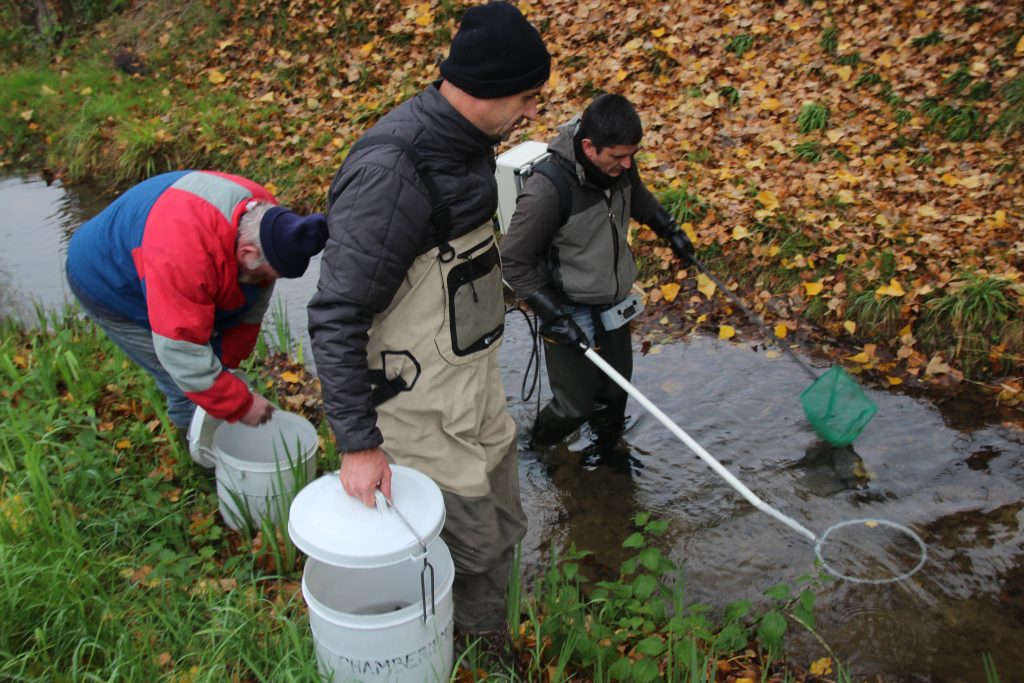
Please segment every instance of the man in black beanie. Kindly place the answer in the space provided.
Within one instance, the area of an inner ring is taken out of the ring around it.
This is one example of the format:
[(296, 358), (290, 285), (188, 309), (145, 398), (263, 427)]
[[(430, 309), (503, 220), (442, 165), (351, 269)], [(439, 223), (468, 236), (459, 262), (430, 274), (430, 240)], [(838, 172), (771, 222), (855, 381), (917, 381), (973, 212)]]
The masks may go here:
[(504, 316), (500, 268), (492, 221), (497, 203), (494, 148), (524, 120), (537, 117), (536, 98), (550, 71), (550, 57), (537, 30), (510, 3), (494, 2), (467, 10), (440, 70), (442, 78), (386, 115), (357, 141), (329, 188), (329, 239), (323, 255), (318, 290), (309, 304), (310, 335), (328, 419), (342, 455), (340, 478), (346, 491), (372, 507), (376, 488), (391, 496), (391, 463), (412, 467), (429, 475), (442, 488), (447, 514), (442, 537), (455, 559), (454, 628), (460, 634), (507, 638), (507, 585), (515, 546), (525, 533), (526, 521), (520, 502), (514, 424), (508, 413), (498, 367)]

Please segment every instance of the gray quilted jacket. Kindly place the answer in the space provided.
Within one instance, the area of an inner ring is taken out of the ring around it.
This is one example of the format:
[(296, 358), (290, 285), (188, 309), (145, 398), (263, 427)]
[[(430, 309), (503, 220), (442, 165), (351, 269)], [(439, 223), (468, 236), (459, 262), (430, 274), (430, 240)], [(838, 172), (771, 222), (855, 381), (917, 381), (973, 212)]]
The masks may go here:
[[(435, 247), (431, 200), (410, 159), (394, 145), (375, 145), (359, 150), (346, 160), (330, 188), (328, 219), (330, 236), (322, 257), (318, 288), (308, 306), (309, 329), (316, 368), (321, 381), (327, 417), (343, 453), (379, 446), (384, 441), (376, 425), (377, 416), (371, 402), (371, 385), (366, 356), (367, 334), (375, 315), (387, 309), (415, 257)], [(386, 134), (400, 136), (413, 144), (451, 210), (451, 238), (473, 230), (493, 217), (497, 203), (494, 148), (498, 141), (481, 132), (452, 107), (433, 84), (386, 115), (363, 135)]]

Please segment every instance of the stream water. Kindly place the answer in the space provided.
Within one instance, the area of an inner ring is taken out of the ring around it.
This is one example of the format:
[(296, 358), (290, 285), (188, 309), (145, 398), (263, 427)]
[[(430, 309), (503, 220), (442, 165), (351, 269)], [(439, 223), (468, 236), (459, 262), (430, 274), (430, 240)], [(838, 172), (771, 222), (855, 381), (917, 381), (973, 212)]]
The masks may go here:
[[(1003, 683), (1024, 679), (1024, 466), (1024, 435), (1018, 426), (995, 422), (980, 405), (956, 401), (934, 402), (900, 393), (869, 390), (880, 411), (852, 448), (835, 449), (817, 439), (808, 427), (798, 398), (808, 377), (791, 360), (736, 343), (696, 336), (682, 343), (660, 344), (655, 338), (646, 356), (637, 353), (633, 384), (761, 498), (818, 535), (836, 523), (855, 518), (881, 518), (912, 527), (927, 545), (928, 563), (910, 579), (880, 586), (830, 581), (816, 600), (817, 633), (860, 680), (960, 682), (985, 680), (981, 654), (990, 652)], [(815, 572), (813, 544), (749, 504), (637, 403), (629, 402), (630, 424), (620, 450), (601, 456), (593, 450), (587, 430), (565, 445), (539, 452), (526, 448), (525, 434), (537, 410), (537, 396), (524, 402), (520, 392), (532, 347), (523, 315), (510, 314), (501, 358), (510, 408), (522, 435), (520, 474), (530, 528), (524, 546), (524, 572), (531, 576), (541, 569), (552, 544), (563, 549), (570, 543), (596, 553), (596, 571), (614, 572), (627, 555), (620, 543), (633, 532), (631, 519), (642, 510), (670, 523), (663, 547), (684, 568), (688, 600), (719, 608), (742, 597), (761, 604), (763, 589)], [(82, 220), (99, 210), (107, 199), (77, 187), (70, 190), (29, 175), (0, 180), (0, 198), (6, 214), (0, 229), (0, 314), (31, 315), (33, 301), (47, 308), (61, 305), (68, 295), (61, 271), (67, 237)], [(303, 279), (280, 282), (278, 292), (293, 331), (307, 349), (304, 306), (315, 287), (318, 265), (314, 263)], [(787, 638), (790, 653), (805, 665), (827, 654), (815, 637), (793, 625)], [(542, 402), (551, 396), (542, 382)]]

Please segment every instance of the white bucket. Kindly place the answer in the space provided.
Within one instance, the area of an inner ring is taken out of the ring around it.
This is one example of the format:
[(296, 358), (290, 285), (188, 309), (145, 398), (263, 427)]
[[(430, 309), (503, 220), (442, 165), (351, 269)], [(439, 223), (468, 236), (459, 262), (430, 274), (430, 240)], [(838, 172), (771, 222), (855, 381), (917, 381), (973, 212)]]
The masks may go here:
[(392, 465), (391, 502), (378, 490), (376, 507), (369, 507), (343, 491), (337, 472), (326, 474), (308, 485), (295, 498), (290, 509), (288, 531), (293, 543), (308, 555), (302, 582), (320, 672), (332, 682), (395, 683), (443, 682), (449, 679), (453, 661), (453, 601), (454, 563), (447, 547), (439, 536), (445, 520), (443, 497), (437, 485), (427, 475), (407, 467)]
[(453, 658), (453, 604), (451, 595), (455, 568), (447, 547), (438, 538), (429, 547), (428, 558), (434, 574), (434, 594), (431, 598), (430, 575), (425, 576), (424, 587), (426, 600), (421, 592), (420, 576), (424, 566), (421, 558), (370, 570), (355, 570), (336, 567), (308, 558), (303, 574), (302, 592), (307, 605), (319, 671), (332, 682), (339, 683), (356, 680), (365, 683), (419, 683), (449, 680)]
[(228, 527), (237, 530), (244, 526), (248, 516), (257, 526), (267, 517), (276, 522), (280, 520), (298, 489), (314, 477), (318, 442), (316, 430), (310, 422), (301, 416), (277, 409), (270, 420), (262, 426), (253, 427), (240, 423), (223, 423), (216, 427), (213, 437), (217, 490), (221, 514)]

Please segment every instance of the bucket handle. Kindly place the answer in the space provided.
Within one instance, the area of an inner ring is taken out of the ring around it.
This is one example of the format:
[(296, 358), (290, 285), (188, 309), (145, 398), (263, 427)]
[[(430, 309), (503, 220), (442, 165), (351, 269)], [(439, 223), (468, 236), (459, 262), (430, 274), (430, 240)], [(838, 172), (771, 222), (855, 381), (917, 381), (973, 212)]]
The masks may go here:
[(428, 621), (427, 606), (427, 594), (426, 581), (429, 573), (430, 589), (430, 605), (431, 615), (436, 615), (435, 587), (434, 570), (428, 559), (428, 550), (426, 544), (391, 499), (388, 499), (379, 489), (374, 492), (377, 509), (383, 514), (390, 507), (422, 547), (423, 567), (420, 573), (421, 601), (423, 608), (422, 618), (425, 625)]

